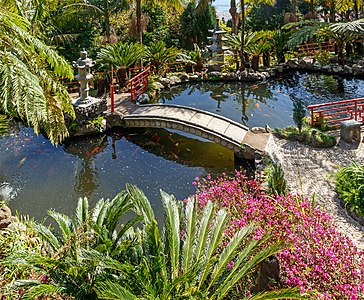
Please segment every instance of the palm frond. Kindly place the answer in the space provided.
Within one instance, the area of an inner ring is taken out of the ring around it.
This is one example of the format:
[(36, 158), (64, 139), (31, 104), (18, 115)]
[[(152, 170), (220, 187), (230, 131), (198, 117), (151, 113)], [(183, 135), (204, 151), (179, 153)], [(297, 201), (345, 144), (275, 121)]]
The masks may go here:
[(89, 216), (89, 207), (88, 200), (85, 196), (84, 198), (79, 198), (77, 208), (76, 206), (75, 222), (75, 226), (78, 227), (85, 223)]
[(204, 209), (202, 213), (202, 216), (198, 223), (198, 229), (197, 233), (198, 239), (197, 239), (194, 253), (193, 258), (193, 262), (198, 262), (205, 253), (204, 253), (206, 245), (209, 235), (209, 229), (210, 223), (213, 217), (214, 207), (213, 202), (209, 201)]
[(71, 218), (66, 215), (53, 211), (49, 211), (48, 214), (56, 221), (58, 225), (61, 230), (63, 237), (63, 241), (66, 242), (70, 237), (74, 235), (75, 231), (75, 228)]
[(9, 129), (9, 119), (4, 115), (0, 115), (0, 135), (3, 135), (8, 133)]
[(134, 300), (138, 299), (137, 297), (128, 290), (119, 284), (111, 281), (107, 281), (105, 282), (101, 282), (96, 284), (96, 292), (99, 299), (119, 300), (123, 299), (124, 300)]
[(60, 295), (65, 291), (64, 287), (47, 284), (42, 283), (36, 280), (19, 280), (14, 283), (14, 287), (18, 289), (23, 288), (25, 289), (25, 291), (22, 295), (22, 299), (29, 300), (37, 298), (43, 296)]
[[(226, 270), (229, 263), (234, 257), (242, 242), (244, 238), (245, 238), (256, 228), (252, 225), (248, 225), (243, 228), (237, 232), (234, 236), (229, 242), (229, 244), (225, 247), (220, 256), (216, 266), (215, 267), (211, 276), (208, 289), (210, 289)], [(226, 289), (233, 285), (228, 285), (221, 288)], [(238, 267), (234, 265), (234, 269)]]
[[(278, 243), (260, 251), (254, 256), (249, 259), (244, 265), (240, 266), (242, 261), (244, 257), (238, 259), (238, 264), (234, 265), (233, 269), (230, 276), (224, 280), (225, 284), (220, 286), (215, 293), (218, 294), (217, 299), (223, 299), (229, 290), (245, 276), (251, 270), (258, 265), (262, 261), (270, 256), (275, 254), (282, 249), (282, 244)], [(249, 251), (251, 251), (256, 247), (255, 240), (250, 242), (254, 244)], [(249, 254), (247, 251), (243, 256), (248, 256)]]
[(55, 251), (59, 249), (60, 245), (60, 241), (58, 239), (49, 228), (41, 224), (36, 223), (32, 225), (32, 228), (37, 232), (52, 246)]
[(165, 216), (164, 228), (165, 234), (164, 233), (165, 240), (164, 244), (165, 248), (165, 253), (168, 253), (170, 266), (171, 270), (170, 273), (172, 281), (173, 280), (178, 277), (180, 264), (180, 219), (179, 212), (175, 198), (161, 190), (160, 193), (161, 193)]
[(195, 198), (189, 198), (188, 201), (184, 211), (185, 211), (185, 219), (184, 223), (185, 227), (184, 229), (184, 233), (182, 237), (183, 241), (182, 252), (181, 258), (182, 262), (181, 262), (183, 273), (187, 273), (189, 269), (193, 262), (192, 260), (195, 241), (196, 234), (196, 230), (197, 210), (197, 202)]
[(130, 197), (130, 201), (131, 201), (133, 205), (133, 209), (138, 215), (142, 216), (144, 221), (148, 224), (154, 221), (155, 219), (154, 212), (149, 201), (146, 197), (144, 193), (134, 185), (126, 184), (126, 190)]
[(205, 257), (203, 258), (202, 265), (204, 265), (201, 275), (200, 279), (199, 288), (204, 283), (208, 275), (211, 274), (212, 263), (211, 263), (213, 255), (214, 255), (216, 250), (220, 245), (224, 235), (224, 230), (226, 222), (227, 214), (226, 210), (219, 210), (215, 218), (214, 223), (211, 230), (212, 230), (211, 239), (206, 250)]

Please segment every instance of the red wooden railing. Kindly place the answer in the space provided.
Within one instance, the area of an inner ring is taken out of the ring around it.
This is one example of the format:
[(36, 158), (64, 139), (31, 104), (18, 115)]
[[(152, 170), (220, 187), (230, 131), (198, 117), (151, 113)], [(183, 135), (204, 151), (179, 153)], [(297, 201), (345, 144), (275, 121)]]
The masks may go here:
[(335, 126), (339, 125), (341, 121), (354, 119), (362, 124), (364, 123), (364, 98), (360, 98), (356, 99), (353, 99), (315, 105), (311, 105), (307, 107), (310, 111), (311, 117), (311, 126), (318, 125), (323, 123), (331, 126)]
[(298, 46), (298, 52), (311, 55), (316, 52), (319, 51), (334, 51), (335, 49), (334, 45), (330, 42), (332, 41), (328, 41), (326, 42), (322, 42), (306, 44), (302, 44)]
[(131, 97), (131, 101), (134, 101), (147, 89), (148, 85), (148, 80), (150, 69), (149, 67), (143, 71), (132, 78), (128, 81), (128, 84), (130, 88)]

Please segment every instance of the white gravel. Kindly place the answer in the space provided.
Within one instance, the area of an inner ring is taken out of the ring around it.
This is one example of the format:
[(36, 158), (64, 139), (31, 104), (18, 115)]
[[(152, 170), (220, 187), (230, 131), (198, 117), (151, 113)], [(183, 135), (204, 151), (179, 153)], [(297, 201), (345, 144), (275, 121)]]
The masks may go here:
[(266, 147), (266, 151), (271, 157), (274, 162), (281, 164), (285, 174), (286, 179), (291, 191), (296, 191), (308, 197), (311, 197), (316, 194), (317, 205), (333, 217), (334, 222), (339, 230), (349, 236), (360, 249), (364, 249), (364, 227), (347, 214), (346, 210), (340, 205), (340, 200), (337, 195), (332, 175), (338, 168), (354, 161), (364, 163), (364, 144), (349, 144), (340, 140), (338, 145), (329, 149), (315, 148), (296, 142), (288, 141), (271, 136)]

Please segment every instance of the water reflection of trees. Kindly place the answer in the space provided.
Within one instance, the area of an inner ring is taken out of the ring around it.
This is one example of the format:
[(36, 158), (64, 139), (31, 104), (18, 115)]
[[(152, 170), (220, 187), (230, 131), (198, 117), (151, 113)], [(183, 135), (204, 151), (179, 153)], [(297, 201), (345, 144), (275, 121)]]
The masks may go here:
[[(221, 104), (224, 102), (228, 102), (230, 99), (238, 104), (238, 108), (241, 112), (241, 120), (245, 125), (249, 119), (248, 110), (256, 108), (260, 109), (260, 104), (266, 104), (268, 100), (273, 99), (273, 94), (268, 83), (240, 83), (232, 82), (228, 83), (224, 82), (203, 82), (205, 83), (186, 84), (171, 88), (170, 90), (162, 92), (161, 103), (166, 103), (182, 96), (183, 93), (192, 97), (200, 95), (207, 95), (208, 99), (216, 101), (216, 108), (215, 112), (221, 112), (222, 108)], [(207, 107), (196, 98), (192, 106), (204, 109)], [(192, 105), (187, 100), (185, 105)]]
[(101, 152), (108, 146), (107, 135), (103, 135), (99, 137), (93, 137), (76, 140), (65, 144), (65, 151), (82, 159), (82, 165), (81, 170), (75, 170), (75, 183), (74, 190), (75, 194), (79, 197), (83, 197), (85, 196), (89, 198), (91, 196), (98, 186), (97, 182), (98, 180), (98, 173), (94, 162), (94, 158), (97, 154)]

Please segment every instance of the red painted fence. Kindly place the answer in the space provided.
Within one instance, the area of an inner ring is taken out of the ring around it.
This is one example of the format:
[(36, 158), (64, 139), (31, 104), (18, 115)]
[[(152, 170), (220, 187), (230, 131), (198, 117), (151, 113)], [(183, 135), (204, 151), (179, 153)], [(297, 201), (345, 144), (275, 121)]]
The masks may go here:
[(318, 51), (334, 51), (335, 49), (334, 45), (329, 41), (327, 42), (322, 42), (306, 44), (302, 44), (298, 46), (298, 52), (303, 53), (307, 55), (311, 55)]
[(128, 84), (130, 88), (131, 97), (131, 101), (134, 101), (147, 89), (148, 85), (148, 80), (150, 69), (149, 67), (143, 71), (132, 78), (128, 81)]
[(311, 117), (311, 126), (324, 123), (330, 126), (335, 126), (340, 125), (341, 121), (353, 119), (363, 124), (364, 122), (364, 98), (360, 98), (356, 99), (353, 99), (315, 105), (311, 105), (307, 107), (310, 111)]

